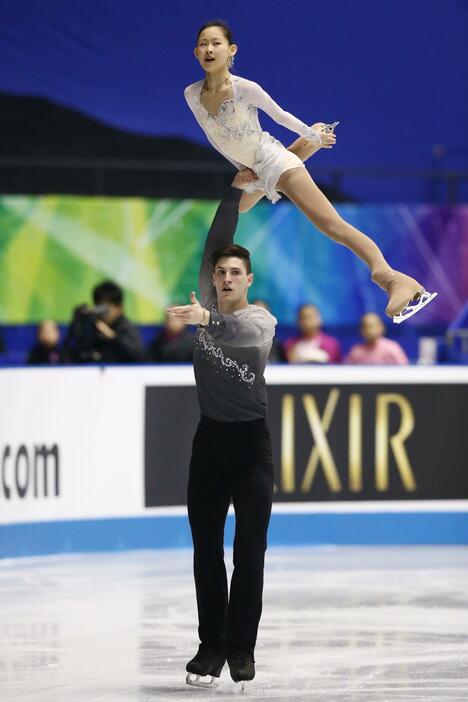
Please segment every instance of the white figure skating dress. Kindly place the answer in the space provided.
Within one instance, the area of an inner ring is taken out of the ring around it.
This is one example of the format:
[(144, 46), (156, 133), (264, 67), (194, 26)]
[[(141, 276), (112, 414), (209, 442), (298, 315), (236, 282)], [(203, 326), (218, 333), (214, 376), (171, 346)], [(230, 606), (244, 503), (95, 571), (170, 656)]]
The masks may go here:
[(262, 130), (259, 122), (257, 108), (261, 109), (279, 124), (319, 145), (322, 141), (318, 132), (284, 110), (256, 83), (238, 76), (230, 76), (233, 96), (222, 103), (216, 115), (211, 114), (201, 103), (200, 98), (204, 79), (192, 84), (185, 89), (184, 93), (187, 103), (212, 146), (230, 161), (239, 170), (249, 167), (257, 174), (258, 180), (245, 186), (245, 190), (252, 192), (257, 189), (264, 190), (269, 200), (274, 203), (282, 196), (274, 189), (282, 173), (292, 168), (304, 167), (303, 162), (294, 154), (286, 149), (284, 145), (267, 132)]

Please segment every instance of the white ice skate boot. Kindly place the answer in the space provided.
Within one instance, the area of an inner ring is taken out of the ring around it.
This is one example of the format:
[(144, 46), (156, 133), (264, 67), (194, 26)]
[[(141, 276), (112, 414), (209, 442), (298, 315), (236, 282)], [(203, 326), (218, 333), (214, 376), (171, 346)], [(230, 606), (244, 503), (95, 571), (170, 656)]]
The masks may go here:
[(414, 315), (433, 300), (437, 296), (437, 292), (431, 293), (427, 292), (414, 278), (390, 268), (386, 268), (374, 272), (371, 277), (373, 281), (388, 293), (389, 297), (386, 314), (393, 319), (393, 322), (399, 324)]

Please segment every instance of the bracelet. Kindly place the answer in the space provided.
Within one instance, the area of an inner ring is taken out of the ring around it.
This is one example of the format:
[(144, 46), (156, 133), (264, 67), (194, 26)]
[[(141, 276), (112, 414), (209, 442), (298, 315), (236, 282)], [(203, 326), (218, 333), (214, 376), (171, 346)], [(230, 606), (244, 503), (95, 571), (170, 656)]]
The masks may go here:
[(209, 311), (205, 308), (203, 308), (202, 315), (202, 319), (199, 324), (201, 326), (207, 326), (209, 322)]

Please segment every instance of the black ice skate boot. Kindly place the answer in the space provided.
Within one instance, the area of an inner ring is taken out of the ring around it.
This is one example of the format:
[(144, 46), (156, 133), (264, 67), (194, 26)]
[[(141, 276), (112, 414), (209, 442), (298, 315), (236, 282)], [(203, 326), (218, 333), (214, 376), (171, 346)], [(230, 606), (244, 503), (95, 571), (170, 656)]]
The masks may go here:
[[(186, 666), (187, 675), (186, 678), (186, 684), (194, 686), (207, 688), (215, 686), (214, 678), (219, 678), (223, 667), (226, 661), (226, 657), (222, 654), (205, 649), (199, 648), (198, 652), (193, 659), (188, 662)], [(203, 680), (200, 678), (208, 678)]]
[(254, 659), (249, 653), (238, 652), (237, 653), (229, 654), (227, 659), (230, 671), (231, 677), (235, 683), (241, 682), (242, 690), (244, 690), (244, 682), (252, 680), (255, 676), (255, 670)]

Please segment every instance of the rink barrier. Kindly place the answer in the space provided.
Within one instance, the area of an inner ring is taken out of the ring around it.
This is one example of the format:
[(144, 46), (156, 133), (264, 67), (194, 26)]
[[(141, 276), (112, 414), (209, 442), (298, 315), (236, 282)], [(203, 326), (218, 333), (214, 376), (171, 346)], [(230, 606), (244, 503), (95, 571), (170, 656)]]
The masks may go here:
[[(192, 367), (191, 366), (31, 368), (0, 370), (0, 557), (81, 551), (191, 547), (185, 503), (188, 460), (198, 413)], [(465, 468), (468, 463), (468, 436), (463, 418), (468, 416), (468, 367), (287, 367), (267, 367), (267, 378), (276, 473), (274, 503), (269, 544), (468, 544), (468, 487)], [(227, 546), (232, 538), (232, 517), (228, 517)]]

